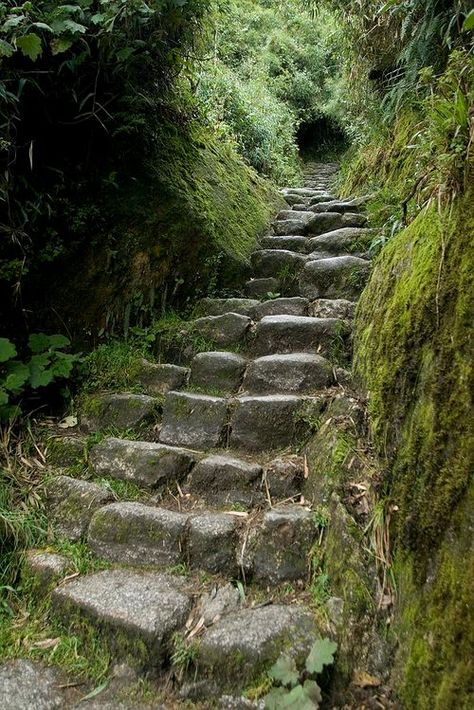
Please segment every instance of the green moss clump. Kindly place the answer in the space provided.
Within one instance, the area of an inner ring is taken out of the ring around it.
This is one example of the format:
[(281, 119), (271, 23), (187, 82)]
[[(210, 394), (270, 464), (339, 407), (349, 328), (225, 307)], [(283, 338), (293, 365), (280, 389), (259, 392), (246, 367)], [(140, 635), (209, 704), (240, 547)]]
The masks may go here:
[(454, 507), (466, 490), (474, 463), (474, 435), (472, 424), (474, 381), (474, 344), (472, 336), (474, 249), (472, 235), (474, 228), (473, 196), (471, 192), (441, 213), (434, 204), (424, 210), (411, 225), (391, 241), (382, 253), (358, 307), (355, 336), (355, 374), (369, 393), (369, 409), (373, 437), (379, 453), (391, 461), (390, 493), (399, 507), (398, 533), (404, 544), (418, 550), (429, 549), (443, 531)]

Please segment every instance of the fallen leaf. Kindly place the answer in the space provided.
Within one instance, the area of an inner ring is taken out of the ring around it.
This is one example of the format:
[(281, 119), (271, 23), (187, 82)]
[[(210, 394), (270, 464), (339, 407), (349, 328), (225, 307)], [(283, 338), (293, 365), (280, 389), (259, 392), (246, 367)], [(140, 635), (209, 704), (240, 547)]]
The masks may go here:
[(77, 416), (68, 416), (59, 422), (58, 427), (62, 429), (66, 429), (75, 427), (78, 423), (78, 419)]
[(371, 675), (364, 671), (355, 671), (352, 682), (357, 687), (365, 688), (374, 687), (379, 687), (381, 684), (381, 680)]
[(53, 639), (49, 638), (44, 640), (35, 642), (31, 646), (31, 648), (45, 650), (57, 647), (61, 640), (60, 638), (55, 638)]

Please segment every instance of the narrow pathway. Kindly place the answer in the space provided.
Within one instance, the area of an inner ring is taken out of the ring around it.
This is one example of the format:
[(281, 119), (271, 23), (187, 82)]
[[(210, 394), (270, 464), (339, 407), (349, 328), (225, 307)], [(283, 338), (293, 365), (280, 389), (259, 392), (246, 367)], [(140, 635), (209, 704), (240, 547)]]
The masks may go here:
[(110, 501), (110, 495), (94, 483), (65, 477), (58, 478), (50, 495), (51, 510), (62, 532), (74, 540), (84, 534), (92, 551), (111, 567), (64, 583), (52, 591), (53, 606), (64, 622), (73, 624), (84, 618), (100, 629), (120, 657), (130, 654), (142, 669), (154, 671), (170, 665), (177, 632), (192, 645), (188, 673), (177, 667), (175, 676), (182, 679), (182, 698), (217, 700), (224, 693), (238, 694), (277, 658), (282, 649), (300, 659), (319, 635), (307, 590), (310, 551), (319, 534), (314, 512), (301, 493), (307, 472), (303, 446), (323, 410), (349, 380), (350, 334), (355, 302), (371, 269), (366, 250), (371, 237), (362, 210), (364, 199), (338, 200), (330, 193), (338, 165), (314, 163), (306, 168), (305, 187), (281, 190), (288, 207), (278, 214), (271, 233), (252, 256), (253, 278), (245, 284), (243, 295), (227, 299), (204, 299), (199, 305), (202, 315), (193, 324), (193, 332), (215, 344), (215, 351), (196, 354), (188, 368), (176, 364), (146, 365), (142, 377), (149, 395), (107, 395), (100, 417), (126, 429), (141, 423), (156, 405), (155, 394), (166, 393), (158, 442), (107, 438), (92, 449), (89, 461), (95, 474), (132, 482), (144, 488), (144, 501)]

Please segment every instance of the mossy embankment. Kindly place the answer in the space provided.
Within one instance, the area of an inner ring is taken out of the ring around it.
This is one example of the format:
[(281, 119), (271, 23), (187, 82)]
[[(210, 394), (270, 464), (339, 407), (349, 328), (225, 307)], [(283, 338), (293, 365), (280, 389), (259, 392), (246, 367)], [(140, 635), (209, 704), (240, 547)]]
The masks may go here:
[(473, 289), (474, 257), (474, 218), (472, 190), (443, 208), (433, 202), (405, 229), (392, 239), (381, 253), (358, 308), (355, 339), (355, 372), (361, 387), (369, 393), (368, 404), (372, 439), (380, 459), (389, 465), (383, 495), (396, 506), (394, 554), (399, 590), (395, 631), (402, 634), (396, 668), (397, 684), (407, 708), (470, 707), (473, 689), (469, 687), (468, 618), (468, 592), (472, 577), (466, 573), (473, 563), (472, 531), (472, 475), (474, 460), (473, 401), (474, 384)]

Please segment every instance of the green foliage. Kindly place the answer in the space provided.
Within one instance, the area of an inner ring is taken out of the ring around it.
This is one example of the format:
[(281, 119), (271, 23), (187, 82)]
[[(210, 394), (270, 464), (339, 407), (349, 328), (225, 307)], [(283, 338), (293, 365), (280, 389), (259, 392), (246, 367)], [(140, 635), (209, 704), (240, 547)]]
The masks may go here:
[(322, 673), (325, 666), (331, 666), (334, 661), (334, 655), (337, 649), (337, 644), (326, 638), (317, 640), (312, 647), (306, 660), (304, 670), (300, 671), (292, 658), (282, 654), (270, 670), (269, 674), (273, 681), (279, 684), (265, 696), (265, 707), (269, 710), (279, 710), (283, 708), (294, 708), (298, 710), (310, 710), (319, 708), (322, 700), (321, 689), (314, 678)]
[(17, 354), (16, 347), (6, 338), (0, 338), (0, 420), (6, 420), (15, 416), (19, 410), (18, 400), (25, 392), (45, 387), (58, 380), (66, 380), (71, 376), (74, 366), (80, 360), (79, 356), (63, 352), (70, 344), (69, 339), (61, 335), (48, 335), (42, 334), (31, 334), (28, 341), (28, 348), (31, 354), (28, 359), (21, 360), (16, 358)]

